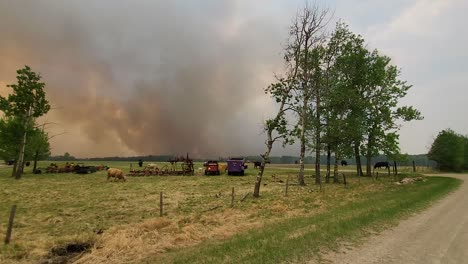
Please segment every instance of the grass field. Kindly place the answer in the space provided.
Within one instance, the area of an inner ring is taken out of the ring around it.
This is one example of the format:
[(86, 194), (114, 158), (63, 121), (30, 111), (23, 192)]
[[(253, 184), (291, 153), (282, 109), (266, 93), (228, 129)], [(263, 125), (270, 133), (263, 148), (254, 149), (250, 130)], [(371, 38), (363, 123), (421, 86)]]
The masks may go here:
[[(106, 171), (86, 175), (68, 174), (50, 174), (34, 175), (28, 172), (19, 182), (10, 177), (11, 168), (0, 168), (0, 235), (4, 236), (10, 207), (14, 204), (18, 206), (11, 244), (0, 248), (0, 263), (37, 263), (45, 260), (56, 261), (63, 259), (60, 255), (68, 245), (91, 245), (90, 250), (81, 256), (74, 256), (78, 263), (108, 263), (201, 262), (219, 263), (244, 262), (258, 263), (271, 261), (271, 257), (280, 260), (294, 259), (300, 262), (301, 258), (313, 256), (321, 248), (333, 248), (339, 239), (354, 239), (362, 236), (362, 230), (393, 223), (399, 217), (424, 206), (457, 186), (458, 180), (443, 178), (430, 178), (426, 182), (405, 186), (393, 185), (393, 177), (380, 177), (377, 181), (370, 178), (352, 176), (352, 172), (347, 172), (348, 187), (338, 184), (327, 184), (321, 189), (313, 184), (312, 171), (307, 169), (306, 181), (309, 185), (302, 187), (291, 184), (288, 197), (284, 197), (285, 183), (288, 176), (294, 181), (298, 169), (292, 166), (274, 165), (267, 168), (260, 199), (253, 199), (249, 194), (243, 202), (244, 195), (252, 192), (257, 170), (249, 168), (246, 176), (166, 176), (130, 177), (127, 182), (106, 182)], [(104, 162), (107, 166), (129, 169), (129, 162)], [(159, 218), (159, 197), (161, 191), (164, 195), (164, 216)], [(234, 208), (230, 207), (232, 187), (235, 191)]]

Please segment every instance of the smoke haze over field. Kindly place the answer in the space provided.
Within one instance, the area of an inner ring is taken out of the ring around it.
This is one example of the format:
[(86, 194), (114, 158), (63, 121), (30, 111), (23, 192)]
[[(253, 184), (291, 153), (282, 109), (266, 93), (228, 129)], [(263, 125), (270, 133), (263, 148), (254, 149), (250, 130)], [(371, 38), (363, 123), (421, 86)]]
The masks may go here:
[(61, 153), (68, 151), (80, 156), (167, 153), (182, 153), (189, 152), (195, 155), (217, 155), (220, 148), (238, 153), (245, 150), (238, 143), (259, 133), (262, 117), (252, 111), (267, 106), (268, 98), (261, 92), (266, 82), (261, 78), (270, 78), (279, 62), (280, 42), (285, 35), (280, 25), (276, 28), (261, 19), (251, 23), (237, 20), (238, 6), (233, 2), (224, 3), (213, 1), (205, 6), (187, 5), (186, 1), (158, 3), (152, 1), (132, 3), (125, 1), (88, 1), (86, 5), (79, 1), (64, 2), (48, 1), (8, 1), (0, 6), (1, 18), (0, 29), (6, 42), (0, 43), (0, 76), (9, 76), (8, 81), (13, 81), (15, 70), (25, 64), (32, 66), (33, 70), (40, 71), (47, 85), (47, 95), (56, 110), (51, 111), (47, 120), (58, 122), (58, 129), (63, 128), (67, 133), (55, 140), (54, 149)]
[[(7, 91), (6, 85), (15, 82), (16, 69), (28, 65), (42, 74), (48, 98), (54, 108), (44, 120), (58, 124), (48, 126), (51, 134), (67, 132), (51, 140), (53, 155), (68, 152), (79, 157), (158, 154), (183, 154), (187, 152), (194, 156), (210, 156), (260, 153), (263, 149), (262, 121), (269, 117), (275, 105), (262, 91), (273, 79), (274, 73), (281, 73), (282, 67), (281, 49), (285, 42), (291, 20), (302, 1), (265, 2), (261, 1), (53, 1), (16, 1), (0, 0), (0, 94), (5, 95)], [(327, 5), (336, 10), (335, 16), (349, 21), (352, 30), (363, 35), (386, 54), (397, 59), (396, 63), (403, 69), (414, 67), (427, 58), (423, 56), (409, 60), (403, 55), (419, 50), (418, 41), (429, 41), (413, 38), (411, 43), (389, 46), (385, 43), (397, 43), (402, 27), (394, 17), (411, 17), (428, 5), (421, 1), (414, 5), (404, 1), (397, 1), (388, 12), (376, 18), (362, 14), (366, 9), (375, 10), (370, 3), (360, 9), (350, 7), (349, 1), (336, 1)], [(442, 120), (434, 126), (419, 122), (415, 130), (402, 132), (402, 150), (414, 153), (426, 152), (427, 141), (440, 130), (452, 125)], [(442, 1), (426, 1), (442, 11), (433, 15), (445, 22), (454, 9), (461, 9), (462, 1), (447, 1), (437, 7)], [(422, 111), (427, 120), (431, 105), (437, 96), (424, 100), (410, 93), (405, 103), (414, 105)], [(412, 84), (424, 83), (418, 73), (410, 70), (404, 77)], [(297, 154), (295, 147), (282, 151), (278, 146), (276, 154)], [(456, 75), (461, 86), (463, 77)], [(414, 136), (424, 142), (416, 143)]]

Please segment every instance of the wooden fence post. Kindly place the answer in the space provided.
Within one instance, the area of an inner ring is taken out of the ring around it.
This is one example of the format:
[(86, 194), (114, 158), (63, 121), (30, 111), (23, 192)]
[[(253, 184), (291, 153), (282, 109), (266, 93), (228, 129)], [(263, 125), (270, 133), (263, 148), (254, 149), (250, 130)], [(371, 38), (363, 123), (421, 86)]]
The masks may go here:
[(343, 177), (343, 181), (345, 188), (347, 185), (347, 183), (345, 173), (342, 173)]
[(413, 172), (417, 172), (416, 171), (415, 161), (413, 159), (412, 163), (413, 167)]
[(163, 215), (163, 192), (160, 192), (160, 217), (164, 216)]
[(235, 196), (234, 187), (232, 187), (231, 203), (231, 208), (235, 207), (234, 206), (234, 198)]
[(7, 231), (5, 239), (5, 244), (9, 244), (10, 243), (12, 231), (14, 220), (16, 209), (16, 205), (13, 205), (10, 212), (10, 215), (8, 224)]
[(286, 182), (285, 193), (285, 197), (288, 197), (288, 193), (289, 181), (290, 176), (289, 174)]

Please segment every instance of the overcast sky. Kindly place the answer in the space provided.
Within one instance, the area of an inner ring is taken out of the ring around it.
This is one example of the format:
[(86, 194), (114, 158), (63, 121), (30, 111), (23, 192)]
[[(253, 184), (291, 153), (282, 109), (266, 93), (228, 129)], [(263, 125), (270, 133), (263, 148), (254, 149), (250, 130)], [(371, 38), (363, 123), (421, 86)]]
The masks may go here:
[[(296, 12), (305, 1), (184, 1), (103, 1), (28, 1), (0, 0), (0, 94), (5, 95), (8, 91), (6, 85), (15, 81), (15, 70), (27, 64), (43, 76), (48, 98), (54, 108), (46, 117), (47, 121), (56, 123), (48, 127), (50, 134), (66, 133), (51, 140), (53, 155), (67, 152), (80, 157), (152, 154), (181, 154), (188, 152), (195, 156), (212, 156), (246, 154), (258, 154), (263, 151), (262, 121), (269, 117), (276, 106), (262, 91), (283, 68), (281, 51), (286, 41), (288, 28)], [(441, 129), (450, 128), (462, 134), (468, 134), (468, 122), (465, 117), (468, 94), (468, 49), (467, 18), (468, 0), (337, 0), (317, 2), (334, 11), (334, 21), (341, 19), (348, 23), (352, 31), (362, 35), (371, 49), (376, 48), (389, 57), (402, 71), (401, 78), (414, 86), (401, 103), (414, 106), (422, 112), (425, 120), (404, 124), (401, 130), (400, 150), (412, 154), (426, 153), (433, 139)], [(277, 145), (273, 155), (294, 155), (299, 152), (295, 146), (284, 149)]]

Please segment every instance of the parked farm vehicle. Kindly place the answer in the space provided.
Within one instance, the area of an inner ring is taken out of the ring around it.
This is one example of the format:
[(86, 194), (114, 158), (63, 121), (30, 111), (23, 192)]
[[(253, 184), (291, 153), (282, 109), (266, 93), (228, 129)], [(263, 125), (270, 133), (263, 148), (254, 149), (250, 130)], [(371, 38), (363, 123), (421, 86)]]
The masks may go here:
[(137, 170), (132, 168), (132, 165), (130, 168), (129, 176), (149, 176), (154, 175), (159, 176), (182, 175), (194, 175), (194, 167), (193, 160), (189, 158), (188, 153), (186, 157), (180, 156), (182, 157), (175, 157), (167, 162), (171, 164), (166, 164), (160, 168), (157, 166), (147, 166), (142, 170)]
[(93, 173), (97, 171), (97, 168), (94, 166), (86, 166), (82, 163), (79, 163), (72, 168), (74, 168), (73, 172), (79, 174), (84, 174)]
[(240, 157), (238, 158), (231, 158), (227, 160), (227, 167), (228, 175), (239, 175), (243, 176), (244, 174), (245, 168), (246, 170), (248, 166), (245, 163), (245, 159)]
[(73, 173), (84, 174), (91, 173), (95, 172), (99, 170), (103, 170), (107, 168), (108, 167), (104, 165), (94, 166), (86, 166), (82, 163), (68, 163), (68, 162), (64, 165), (59, 166), (59, 165), (55, 163), (51, 163), (45, 170), (46, 173)]
[(218, 161), (215, 161), (211, 160), (206, 162), (202, 165), (205, 167), (205, 175), (220, 175), (220, 173)]

